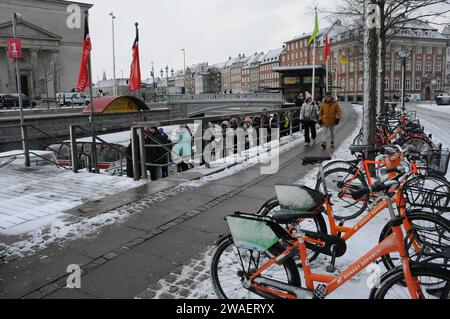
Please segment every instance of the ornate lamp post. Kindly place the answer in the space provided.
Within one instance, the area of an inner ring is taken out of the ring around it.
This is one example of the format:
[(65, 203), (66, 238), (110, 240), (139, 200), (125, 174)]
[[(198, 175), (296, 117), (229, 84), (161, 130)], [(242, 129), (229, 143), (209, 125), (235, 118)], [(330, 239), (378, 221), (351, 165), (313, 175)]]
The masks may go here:
[(409, 50), (401, 50), (403, 51), (399, 51), (397, 54), (402, 60), (402, 89), (401, 94), (402, 108), (403, 112), (405, 109), (405, 105), (406, 81), (406, 63), (407, 59), (411, 56), (411, 51)]

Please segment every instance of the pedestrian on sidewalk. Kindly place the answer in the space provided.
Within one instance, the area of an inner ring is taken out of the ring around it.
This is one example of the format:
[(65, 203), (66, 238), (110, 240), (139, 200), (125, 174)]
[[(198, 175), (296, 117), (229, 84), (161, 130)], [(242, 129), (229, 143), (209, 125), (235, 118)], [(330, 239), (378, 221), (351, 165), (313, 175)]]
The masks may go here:
[(316, 127), (319, 117), (319, 108), (313, 100), (311, 95), (306, 91), (306, 98), (305, 102), (302, 107), (300, 114), (300, 121), (305, 131), (305, 145), (308, 146), (311, 144), (311, 137), (314, 145), (316, 142), (317, 133), (316, 131)]
[(322, 148), (325, 150), (327, 147), (327, 142), (329, 138), (331, 141), (331, 148), (335, 148), (335, 126), (339, 125), (341, 117), (341, 109), (339, 104), (332, 95), (331, 93), (327, 92), (324, 102), (320, 105), (320, 111), (319, 124), (324, 127), (324, 130)]

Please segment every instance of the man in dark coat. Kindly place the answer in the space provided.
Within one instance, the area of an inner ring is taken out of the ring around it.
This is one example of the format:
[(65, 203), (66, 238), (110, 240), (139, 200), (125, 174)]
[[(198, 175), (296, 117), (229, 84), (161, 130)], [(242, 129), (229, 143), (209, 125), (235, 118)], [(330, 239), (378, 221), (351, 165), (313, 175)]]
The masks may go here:
[(151, 180), (154, 181), (161, 179), (163, 176), (163, 172), (162, 168), (165, 163), (165, 153), (163, 145), (164, 145), (164, 140), (159, 131), (157, 127), (152, 127), (147, 129), (146, 128), (146, 133), (145, 144), (152, 147), (146, 147), (145, 151), (146, 155), (147, 168), (150, 172)]

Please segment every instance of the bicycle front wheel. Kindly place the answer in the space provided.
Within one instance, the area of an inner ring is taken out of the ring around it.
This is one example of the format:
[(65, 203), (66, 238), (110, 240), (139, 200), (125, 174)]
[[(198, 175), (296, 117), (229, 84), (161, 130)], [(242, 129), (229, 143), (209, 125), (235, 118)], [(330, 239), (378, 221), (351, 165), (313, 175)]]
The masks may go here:
[[(281, 254), (284, 250), (282, 246), (278, 244), (265, 253), (262, 253), (250, 250), (237, 248), (234, 244), (231, 237), (226, 237), (217, 246), (213, 254), (211, 266), (211, 278), (214, 291), (219, 299), (276, 299), (280, 297), (273, 294), (263, 292), (247, 286), (247, 280), (273, 257)], [(270, 267), (261, 274), (265, 278), (283, 283), (290, 286), (301, 287), (301, 280), (297, 268), (293, 259), (289, 259), (280, 266), (276, 264)]]
[[(421, 212), (409, 212), (407, 218), (413, 229), (414, 233), (416, 236), (415, 241), (416, 245), (412, 245), (408, 252), (411, 260), (419, 262), (422, 261), (419, 259), (426, 259), (431, 253), (442, 252), (449, 249), (450, 245), (450, 222), (442, 217), (434, 214)], [(402, 260), (398, 253), (392, 253), (382, 257), (383, 265), (389, 270), (401, 265)], [(380, 243), (392, 234), (392, 222), (389, 222), (384, 228), (380, 237)], [(449, 260), (443, 260), (443, 258), (437, 258), (432, 262), (442, 264), (447, 264)], [(402, 226), (406, 237), (407, 230)]]
[[(450, 271), (444, 268), (435, 267), (425, 264), (420, 264), (418, 265), (412, 265), (411, 268), (412, 274), (420, 284), (422, 296), (422, 299), (449, 299), (450, 287)], [(371, 299), (411, 299), (411, 296), (406, 285), (406, 282), (403, 269), (401, 267), (396, 269), (383, 278), (378, 288), (373, 288), (371, 295)]]
[[(358, 190), (365, 188), (369, 188), (364, 178), (361, 174), (356, 175), (356, 169), (341, 167), (339, 167), (325, 172), (325, 176), (328, 192), (332, 196), (333, 206), (333, 214), (336, 219), (340, 221), (345, 221), (352, 220), (360, 216), (367, 208), (370, 195), (366, 195), (360, 199), (356, 200), (352, 198), (351, 191)], [(317, 182), (316, 189), (318, 191), (323, 191), (323, 182), (321, 177)]]

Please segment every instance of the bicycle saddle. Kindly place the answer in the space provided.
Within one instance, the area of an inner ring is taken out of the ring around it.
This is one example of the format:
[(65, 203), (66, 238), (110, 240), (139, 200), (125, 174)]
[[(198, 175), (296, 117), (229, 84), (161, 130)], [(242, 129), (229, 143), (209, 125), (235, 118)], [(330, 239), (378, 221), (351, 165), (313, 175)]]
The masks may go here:
[(323, 163), (323, 162), (331, 160), (332, 158), (328, 156), (329, 157), (323, 156), (318, 156), (316, 157), (304, 157), (303, 160), (303, 164), (304, 166), (308, 165), (312, 165), (319, 164)]
[(351, 145), (349, 148), (352, 154), (359, 153), (374, 151), (376, 150), (371, 146), (369, 145)]
[(318, 211), (314, 212), (302, 212), (285, 209), (282, 209), (273, 215), (272, 217), (277, 223), (282, 224), (288, 224), (296, 222), (300, 219), (311, 218), (313, 218), (324, 210), (322, 206), (322, 209)]

